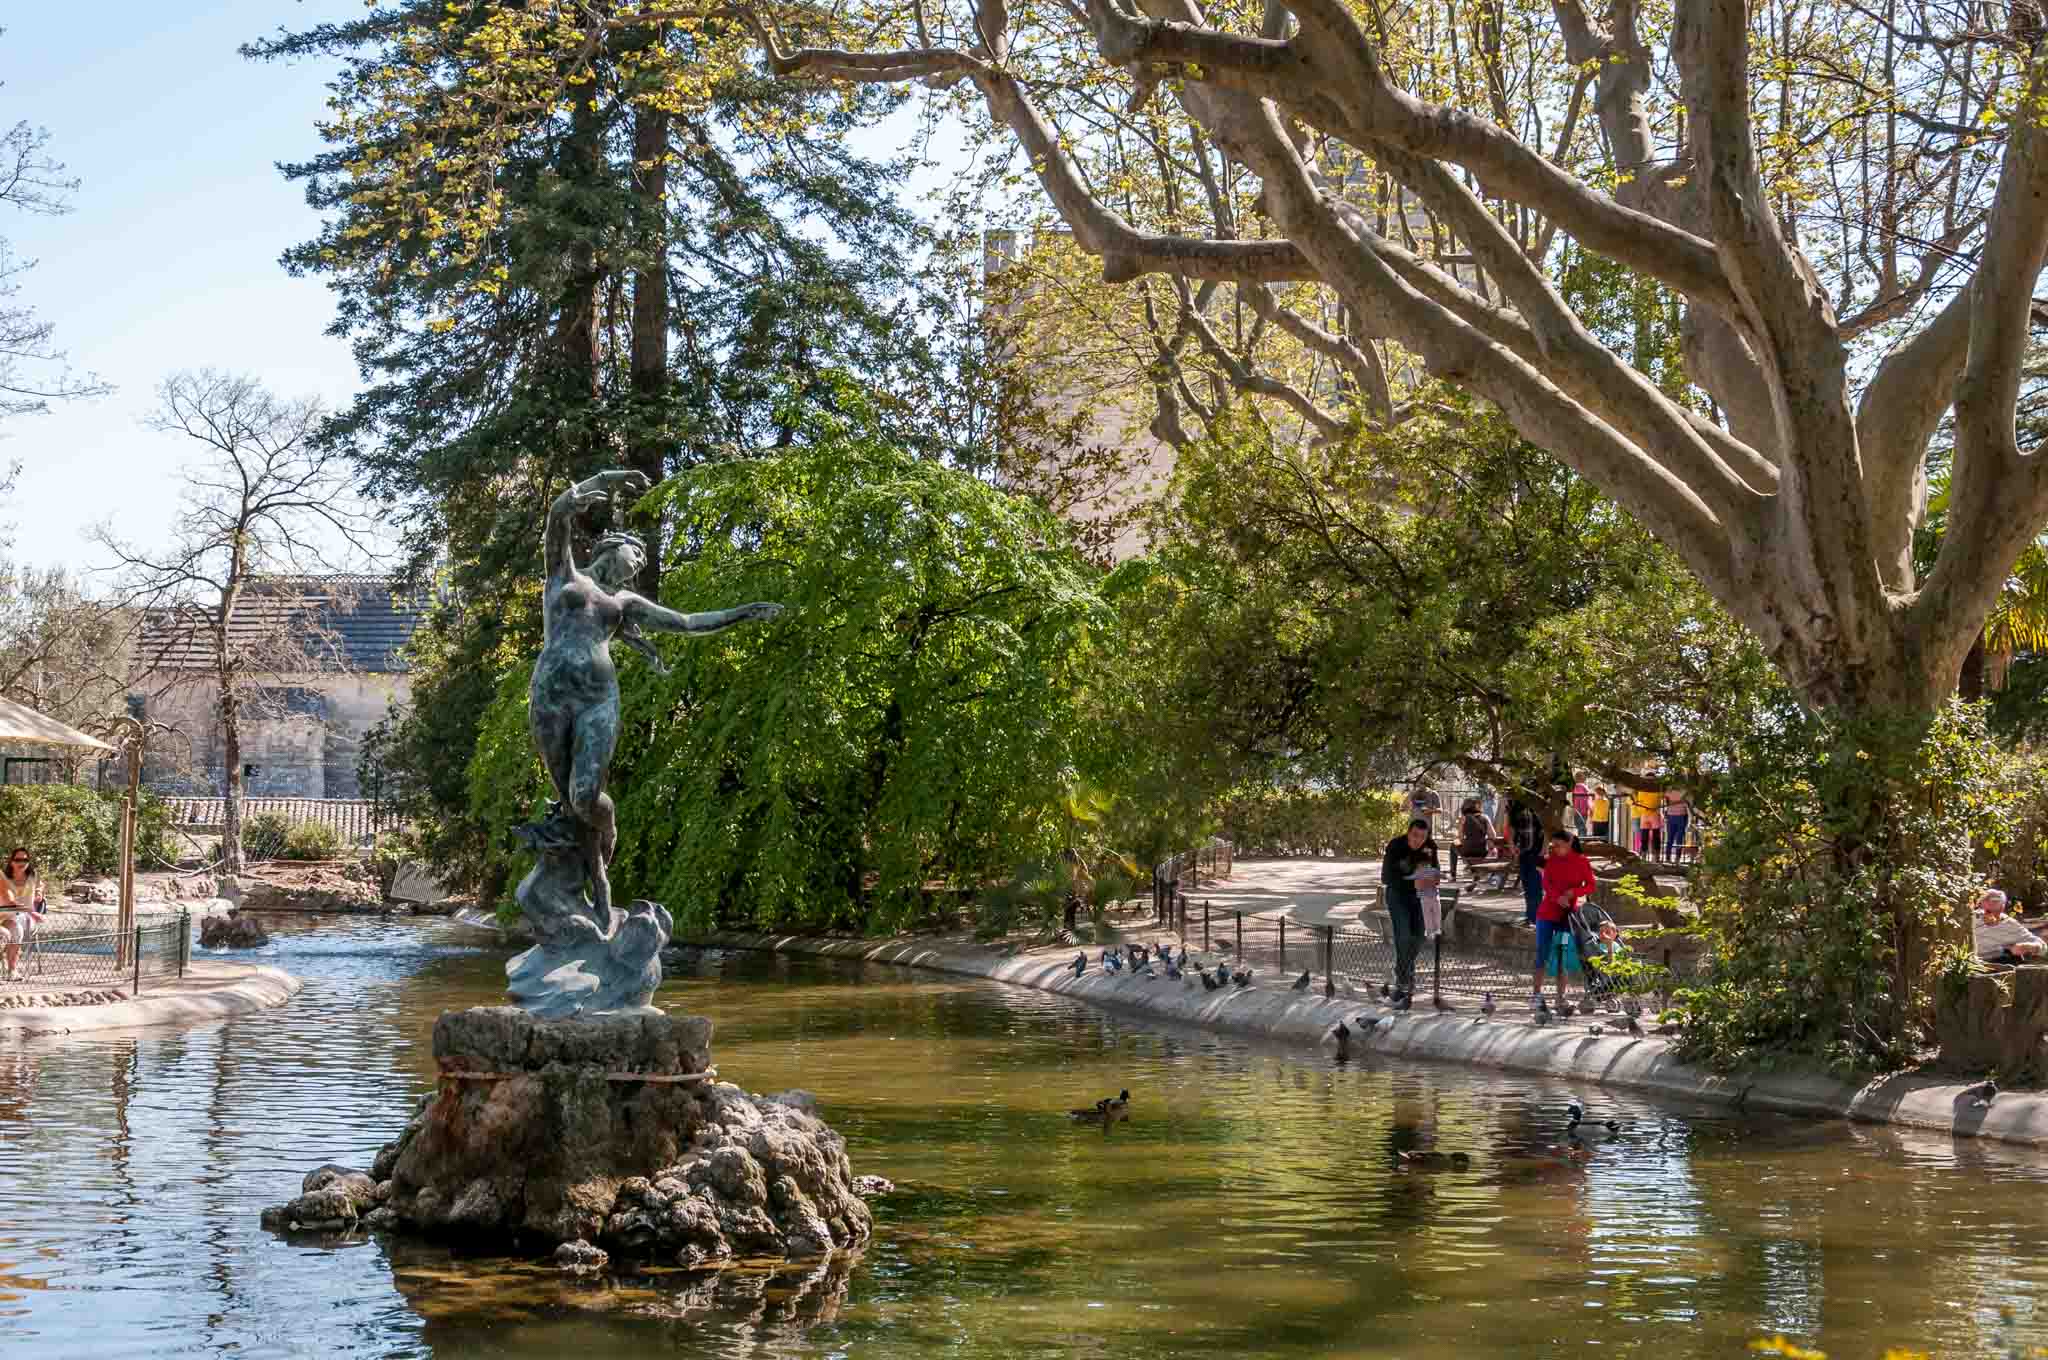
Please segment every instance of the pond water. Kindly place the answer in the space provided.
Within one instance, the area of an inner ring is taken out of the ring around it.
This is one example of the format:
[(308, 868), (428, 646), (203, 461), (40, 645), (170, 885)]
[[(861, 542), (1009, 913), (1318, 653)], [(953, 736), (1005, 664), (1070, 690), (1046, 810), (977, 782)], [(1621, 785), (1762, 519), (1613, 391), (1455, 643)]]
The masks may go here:
[[(0, 1356), (505, 1356), (1550, 1356), (1569, 1349), (1664, 1357), (1740, 1357), (1753, 1337), (1781, 1333), (1838, 1357), (1877, 1357), (1891, 1344), (1947, 1355), (2027, 1355), (2048, 1343), (2048, 1159), (1993, 1144), (1697, 1109), (1522, 1077), (1358, 1059), (1346, 1064), (1109, 1015), (1043, 993), (909, 972), (743, 956), (665, 985), (662, 1005), (715, 1017), (720, 1072), (752, 1090), (810, 1089), (849, 1141), (856, 1170), (890, 1176), (903, 1190), (877, 1202), (878, 1240), (859, 1258), (788, 1276), (646, 1273), (575, 1282), (542, 1266), (372, 1239), (344, 1246), (295, 1245), (258, 1229), (258, 1209), (291, 1196), (303, 1171), (327, 1159), (364, 1166), (431, 1082), (430, 1026), (443, 1008), (496, 1001), (504, 953), (453, 923), (347, 919), (284, 927), (267, 953), (308, 982), (287, 1008), (196, 1029), (21, 1041), (0, 1048)], [(1571, 1096), (1624, 1127), (1581, 1164), (1558, 1155)], [(1062, 1111), (1129, 1087), (1133, 1119), (1108, 1134), (1071, 1125)], [(1470, 1166), (1441, 1174), (1398, 1168), (1400, 1150), (1466, 1151)]]

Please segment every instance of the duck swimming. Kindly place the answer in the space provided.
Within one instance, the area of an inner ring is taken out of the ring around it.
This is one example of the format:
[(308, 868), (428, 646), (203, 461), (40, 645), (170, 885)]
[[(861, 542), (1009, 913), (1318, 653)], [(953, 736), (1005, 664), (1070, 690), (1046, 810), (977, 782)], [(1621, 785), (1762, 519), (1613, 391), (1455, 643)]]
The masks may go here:
[(1108, 1125), (1128, 1118), (1127, 1110), (1130, 1094), (1127, 1089), (1120, 1091), (1117, 1097), (1100, 1099), (1093, 1107), (1072, 1109), (1068, 1112), (1071, 1119), (1079, 1123)]

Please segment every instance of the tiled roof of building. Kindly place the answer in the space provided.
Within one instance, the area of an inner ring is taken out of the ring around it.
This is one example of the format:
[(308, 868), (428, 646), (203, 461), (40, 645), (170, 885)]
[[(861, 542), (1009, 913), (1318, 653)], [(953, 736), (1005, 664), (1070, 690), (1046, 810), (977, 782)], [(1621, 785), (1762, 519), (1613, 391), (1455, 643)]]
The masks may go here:
[[(395, 594), (391, 580), (380, 576), (270, 576), (251, 579), (230, 622), (230, 640), (255, 650), (279, 635), (295, 638), (308, 655), (307, 670), (397, 673), (407, 669), (401, 650), (423, 620), (426, 600)], [(194, 627), (177, 611), (157, 610), (145, 616), (136, 659), (148, 671), (210, 670), (213, 665), (208, 631)]]

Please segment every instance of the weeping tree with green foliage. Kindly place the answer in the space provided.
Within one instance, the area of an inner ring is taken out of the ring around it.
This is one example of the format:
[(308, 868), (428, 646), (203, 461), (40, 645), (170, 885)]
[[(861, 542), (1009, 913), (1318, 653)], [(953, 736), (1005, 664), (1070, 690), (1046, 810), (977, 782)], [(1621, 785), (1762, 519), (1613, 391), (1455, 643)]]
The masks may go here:
[[(1038, 506), (892, 444), (855, 386), (840, 385), (841, 416), (807, 416), (780, 453), (703, 467), (656, 489), (645, 507), (673, 526), (677, 545), (661, 584), (661, 598), (697, 609), (758, 597), (786, 606), (774, 627), (694, 641), (660, 640), (666, 671), (632, 660), (622, 667), (622, 726), (612, 773), (620, 829), (613, 874), (622, 891), (663, 901), (686, 926), (720, 917), (764, 923), (892, 927), (919, 912), (928, 885), (973, 886), (1005, 878), (1019, 861), (1056, 854), (1065, 842), (1069, 797), (1108, 758), (1091, 715), (1096, 678), (1112, 666), (1114, 616), (1100, 595), (1101, 578), (1066, 545), (1063, 528)], [(468, 775), (471, 819), (481, 828), (507, 828), (531, 815), (545, 791), (526, 730), (527, 661), (503, 670)]]

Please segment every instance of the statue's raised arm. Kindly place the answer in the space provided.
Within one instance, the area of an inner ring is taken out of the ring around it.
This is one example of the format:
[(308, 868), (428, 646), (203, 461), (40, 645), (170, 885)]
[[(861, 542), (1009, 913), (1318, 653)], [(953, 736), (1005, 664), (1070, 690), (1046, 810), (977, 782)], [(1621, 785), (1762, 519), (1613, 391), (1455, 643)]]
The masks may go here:
[(584, 514), (610, 501), (622, 491), (636, 495), (644, 493), (652, 485), (645, 474), (631, 470), (613, 470), (600, 473), (570, 486), (554, 502), (548, 512), (544, 534), (545, 570), (550, 581), (562, 580), (574, 572), (573, 538), (576, 524)]

